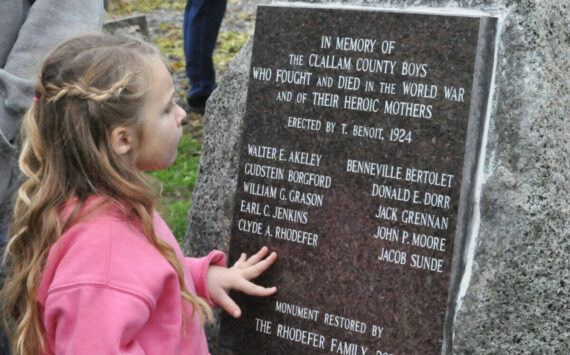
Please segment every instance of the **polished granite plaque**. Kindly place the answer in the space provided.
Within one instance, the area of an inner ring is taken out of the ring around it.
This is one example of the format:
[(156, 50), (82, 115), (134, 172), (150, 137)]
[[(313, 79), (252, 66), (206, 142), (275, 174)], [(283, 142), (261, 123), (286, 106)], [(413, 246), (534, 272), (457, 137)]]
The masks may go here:
[(235, 261), (242, 251), (251, 254), (265, 244), (278, 253), (278, 261), (256, 281), (265, 286), (279, 286), (273, 297), (261, 298), (232, 294), (244, 312), (240, 320), (223, 317), (220, 338), (222, 352), (246, 354), (439, 354), (450, 341), (449, 329), (463, 268), (463, 251), (472, 213), (472, 197), (491, 78), (496, 20), (485, 15), (406, 12), (355, 8), (260, 6), (257, 13), (229, 259)]

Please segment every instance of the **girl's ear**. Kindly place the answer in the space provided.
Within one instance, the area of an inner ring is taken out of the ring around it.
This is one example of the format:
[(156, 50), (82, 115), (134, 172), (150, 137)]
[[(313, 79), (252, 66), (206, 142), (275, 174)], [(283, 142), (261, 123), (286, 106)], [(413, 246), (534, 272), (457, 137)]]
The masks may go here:
[(129, 153), (132, 148), (133, 143), (133, 139), (130, 131), (127, 127), (123, 126), (119, 126), (114, 128), (111, 132), (111, 146), (114, 152), (118, 155), (125, 155)]

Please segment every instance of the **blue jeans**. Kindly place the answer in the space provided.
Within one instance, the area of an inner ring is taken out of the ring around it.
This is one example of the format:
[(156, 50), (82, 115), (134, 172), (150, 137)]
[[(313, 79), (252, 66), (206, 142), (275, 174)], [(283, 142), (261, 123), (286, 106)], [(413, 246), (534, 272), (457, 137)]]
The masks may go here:
[(186, 73), (190, 81), (190, 88), (188, 92), (188, 97), (207, 98), (216, 87), (214, 66), (212, 57), (221, 23), (225, 12), (227, 0), (187, 0), (184, 16), (183, 32), (184, 36), (184, 48), (186, 59)]

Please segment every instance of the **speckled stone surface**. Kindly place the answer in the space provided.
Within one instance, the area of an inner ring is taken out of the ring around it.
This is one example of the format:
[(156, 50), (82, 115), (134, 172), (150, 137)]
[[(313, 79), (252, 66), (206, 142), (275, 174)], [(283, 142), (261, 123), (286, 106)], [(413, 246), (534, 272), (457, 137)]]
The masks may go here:
[[(568, 7), (563, 2), (551, 1), (464, 1), (460, 2), (434, 1), (390, 1), (389, 6), (459, 6), (479, 9), (501, 16), (495, 84), (488, 134), (480, 200), (474, 201), (475, 215), (480, 218), (480, 224), (474, 226), (473, 238), (467, 242), (467, 276), (463, 279), (465, 287), (456, 315), (452, 350), (456, 353), (569, 353), (569, 261), (570, 251), (568, 210), (568, 118)], [(251, 48), (248, 43), (232, 65), (207, 107), (204, 151), (189, 220), (186, 251), (193, 255), (204, 254), (214, 246), (227, 250), (236, 185), (239, 139), (245, 106), (246, 86)], [(371, 5), (388, 6), (386, 2), (366, 2)]]
[[(194, 192), (188, 218), (188, 224), (184, 246), (185, 255), (200, 256), (206, 255), (213, 249), (218, 249), (227, 252), (229, 248), (231, 225), (231, 220), (233, 213), (239, 157), (237, 153), (241, 136), (247, 91), (246, 85), (250, 63), (252, 39), (250, 38), (230, 65), (226, 73), (207, 102), (204, 123), (204, 131), (203, 154), (201, 158)], [(208, 339), (210, 350), (215, 353), (219, 323), (219, 312), (217, 312), (214, 322), (206, 326), (206, 332)]]
[(252, 38), (250, 38), (230, 65), (226, 73), (207, 102), (204, 121), (204, 135), (203, 152), (198, 170), (196, 185), (192, 199), (184, 248), (187, 255), (205, 255), (214, 248), (227, 251), (229, 247), (231, 220), (233, 214), (239, 157), (237, 152), (241, 142), (241, 137), (247, 92), (247, 84), (251, 54)]

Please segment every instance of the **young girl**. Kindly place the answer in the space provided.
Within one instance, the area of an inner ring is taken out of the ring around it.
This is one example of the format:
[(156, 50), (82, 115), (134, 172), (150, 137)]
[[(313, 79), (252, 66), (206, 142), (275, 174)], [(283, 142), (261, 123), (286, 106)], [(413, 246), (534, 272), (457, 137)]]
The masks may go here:
[(1, 299), (4, 322), (10, 331), (13, 354), (209, 354), (202, 324), (211, 314), (210, 305), (217, 304), (237, 318), (241, 310), (227, 295), (229, 288), (259, 296), (271, 296), (277, 289), (258, 286), (249, 281), (267, 269), (276, 259), (275, 252), (267, 256), (267, 247), (248, 259), (243, 254), (232, 268), (225, 268), (225, 255), (217, 250), (202, 259), (184, 258), (174, 237), (155, 210), (149, 187), (142, 171), (168, 168), (175, 159), (185, 113), (174, 101), (174, 89), (170, 73), (155, 49), (137, 40), (100, 35), (86, 35), (65, 42), (47, 58), (36, 86), (34, 102), (25, 119), (20, 168), (27, 178), (19, 191), (9, 240), (5, 253), (9, 271)]

